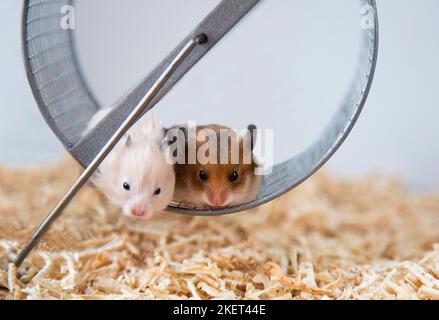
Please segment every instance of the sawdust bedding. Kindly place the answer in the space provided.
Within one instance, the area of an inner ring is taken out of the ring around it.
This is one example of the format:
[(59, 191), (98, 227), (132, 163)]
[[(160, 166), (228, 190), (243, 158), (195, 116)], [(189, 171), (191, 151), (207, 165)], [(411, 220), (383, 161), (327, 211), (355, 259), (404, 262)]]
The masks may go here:
[(110, 206), (96, 190), (86, 187), (52, 228), (40, 246), (25, 263), (19, 273), (8, 263), (35, 227), (79, 173), (79, 167), (69, 158), (51, 166), (23, 169), (0, 168), (0, 298), (5, 299), (362, 299), (439, 299), (439, 195), (412, 194), (390, 177), (374, 176), (347, 181), (338, 180), (321, 173), (286, 195), (268, 204), (252, 210), (225, 217), (182, 217), (167, 213), (158, 213), (152, 220), (141, 222), (122, 217), (117, 208)]

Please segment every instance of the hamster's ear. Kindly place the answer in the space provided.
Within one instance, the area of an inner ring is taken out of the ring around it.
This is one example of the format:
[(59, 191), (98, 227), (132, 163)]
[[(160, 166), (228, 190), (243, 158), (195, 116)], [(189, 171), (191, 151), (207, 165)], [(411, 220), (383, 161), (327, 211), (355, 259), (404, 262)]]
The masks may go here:
[(157, 139), (158, 140), (162, 138), (164, 134), (158, 116), (157, 112), (155, 110), (151, 110), (146, 114), (145, 114), (141, 120), (140, 126), (143, 126), (142, 130), (150, 137), (153, 139)]
[(257, 129), (256, 125), (252, 124), (250, 124), (249, 126), (248, 124), (247, 131), (245, 137), (250, 139), (250, 142), (251, 150), (253, 150), (256, 144), (257, 138)]
[(126, 147), (130, 147), (133, 143), (133, 141), (131, 135), (128, 134), (125, 141), (125, 145)]

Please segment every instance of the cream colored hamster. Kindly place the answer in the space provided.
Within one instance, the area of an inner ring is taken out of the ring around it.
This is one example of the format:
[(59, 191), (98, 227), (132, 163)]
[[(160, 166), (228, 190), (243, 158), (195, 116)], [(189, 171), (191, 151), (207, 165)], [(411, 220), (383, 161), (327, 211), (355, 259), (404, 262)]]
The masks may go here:
[[(155, 110), (151, 110), (137, 122), (116, 146), (100, 166), (97, 173), (93, 176), (92, 180), (96, 187), (103, 192), (110, 202), (121, 207), (125, 215), (141, 218), (150, 218), (154, 212), (165, 209), (172, 198), (175, 184), (175, 175), (173, 166), (166, 159), (166, 149), (162, 143), (164, 131), (161, 126)], [(103, 109), (97, 113), (90, 122), (89, 127), (95, 126), (111, 109)]]

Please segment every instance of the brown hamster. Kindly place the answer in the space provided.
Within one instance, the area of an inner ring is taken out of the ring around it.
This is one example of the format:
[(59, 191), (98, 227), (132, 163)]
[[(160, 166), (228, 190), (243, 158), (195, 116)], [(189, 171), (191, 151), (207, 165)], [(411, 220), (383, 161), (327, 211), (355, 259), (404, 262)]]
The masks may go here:
[[(256, 140), (256, 126), (249, 125), (244, 135), (240, 136), (237, 132), (230, 128), (219, 125), (214, 124), (210, 125), (200, 126), (192, 128), (181, 126), (172, 127), (184, 131), (184, 154), (183, 161), (174, 165), (176, 176), (176, 183), (173, 198), (174, 202), (205, 209), (219, 209), (248, 202), (256, 198), (261, 184), (261, 177), (255, 175), (256, 163), (253, 151)], [(187, 138), (195, 135), (192, 150), (197, 151), (190, 161), (191, 143)], [(213, 149), (206, 149), (207, 141), (214, 142), (217, 147)], [(225, 133), (227, 138), (220, 142), (220, 136)], [(215, 134), (211, 140), (211, 134)], [(177, 155), (174, 149), (173, 154)], [(202, 159), (204, 155), (207, 159)]]

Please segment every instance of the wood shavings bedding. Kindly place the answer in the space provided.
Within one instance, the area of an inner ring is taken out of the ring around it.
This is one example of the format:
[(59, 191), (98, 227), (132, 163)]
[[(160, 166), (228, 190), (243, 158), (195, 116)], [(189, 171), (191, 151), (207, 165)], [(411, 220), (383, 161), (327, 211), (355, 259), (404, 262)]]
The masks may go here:
[(256, 209), (224, 217), (184, 217), (166, 213), (157, 213), (152, 220), (142, 222), (122, 217), (118, 209), (109, 205), (97, 191), (91, 188), (85, 188), (51, 229), (40, 246), (29, 258), (18, 272), (7, 260), (13, 257), (35, 227), (79, 173), (79, 168), (69, 157), (52, 166), (23, 169), (0, 168), (0, 298), (5, 299), (439, 299), (439, 196), (408, 193), (396, 180), (386, 177), (372, 176), (356, 180), (340, 181), (321, 173), (281, 198)]

